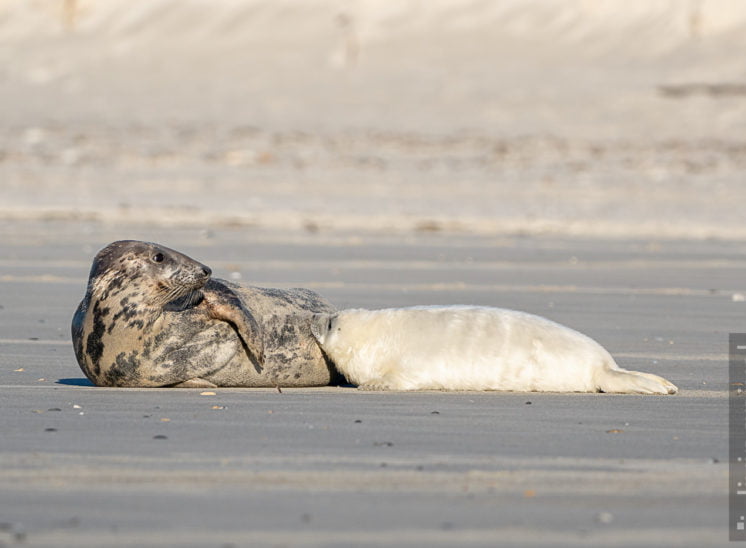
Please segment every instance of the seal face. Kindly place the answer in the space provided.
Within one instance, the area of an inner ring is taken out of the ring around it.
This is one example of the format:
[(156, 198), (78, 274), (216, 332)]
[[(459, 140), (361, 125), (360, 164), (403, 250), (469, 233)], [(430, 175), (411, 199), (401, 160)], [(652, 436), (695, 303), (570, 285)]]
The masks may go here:
[(315, 312), (333, 312), (335, 308), (315, 293), (305, 290), (279, 290), (244, 287), (211, 278), (210, 268), (181, 253), (155, 243), (126, 240), (112, 243), (98, 253), (93, 262), (85, 295), (73, 316), (72, 335), (76, 357), (82, 370), (93, 383), (100, 386), (311, 386), (329, 384), (333, 371), (312, 339), (310, 331), (310, 315)]
[(674, 394), (678, 389), (668, 381), (655, 375), (620, 369), (605, 349), (585, 335), (539, 316), (504, 309), (484, 307), (451, 306), (371, 310), (353, 309), (331, 314), (314, 314), (311, 330), (319, 345), (347, 380), (369, 390), (490, 390)]

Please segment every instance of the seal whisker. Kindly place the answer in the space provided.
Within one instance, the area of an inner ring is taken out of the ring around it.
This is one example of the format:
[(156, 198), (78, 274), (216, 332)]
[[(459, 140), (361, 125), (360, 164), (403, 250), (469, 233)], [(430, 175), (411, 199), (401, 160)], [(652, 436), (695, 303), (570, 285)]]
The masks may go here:
[(194, 296), (194, 290), (190, 290), (186, 297), (184, 298), (182, 303), (181, 304), (180, 311), (181, 311), (185, 310), (191, 306), (192, 300)]
[(181, 301), (179, 311), (183, 311), (193, 306), (201, 301), (202, 295), (201, 291), (195, 289), (191, 289), (188, 293)]
[(185, 286), (178, 285), (174, 286), (171, 286), (167, 292), (162, 295), (159, 304), (164, 305), (172, 302), (190, 293), (192, 290)]

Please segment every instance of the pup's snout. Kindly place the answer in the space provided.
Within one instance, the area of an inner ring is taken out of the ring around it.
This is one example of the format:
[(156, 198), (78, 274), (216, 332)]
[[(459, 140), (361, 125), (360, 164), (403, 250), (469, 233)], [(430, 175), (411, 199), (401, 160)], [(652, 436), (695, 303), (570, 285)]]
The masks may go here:
[(314, 313), (311, 318), (311, 322), (310, 326), (312, 335), (320, 342), (323, 342), (324, 337), (325, 333), (325, 329), (326, 323), (324, 314)]

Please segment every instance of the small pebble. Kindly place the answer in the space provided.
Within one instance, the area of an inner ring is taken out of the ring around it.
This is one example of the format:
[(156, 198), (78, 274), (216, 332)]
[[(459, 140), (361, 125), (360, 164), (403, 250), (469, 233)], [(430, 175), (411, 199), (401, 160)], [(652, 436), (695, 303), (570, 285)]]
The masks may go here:
[(216, 393), (212, 391), (204, 391), (206, 392), (201, 392), (200, 395), (205, 396), (212, 396), (216, 395)]
[(153, 436), (153, 439), (168, 439), (166, 435), (162, 435), (161, 434)]
[(598, 523), (603, 524), (608, 524), (612, 523), (614, 518), (612, 514), (609, 512), (599, 512), (595, 517), (595, 519)]

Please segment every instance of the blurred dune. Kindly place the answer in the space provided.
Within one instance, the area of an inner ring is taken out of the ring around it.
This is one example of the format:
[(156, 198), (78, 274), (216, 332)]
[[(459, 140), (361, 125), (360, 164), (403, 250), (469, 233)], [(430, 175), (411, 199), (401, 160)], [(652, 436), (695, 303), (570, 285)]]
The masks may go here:
[(152, 0), (137, 2), (118, 0), (5, 0), (0, 7), (0, 218), (61, 218), (170, 224), (239, 224), (272, 228), (364, 230), (435, 230), (486, 233), (554, 233), (600, 236), (744, 238), (746, 233), (739, 205), (746, 197), (742, 180), (746, 157), (746, 2), (722, 0), (625, 2), (619, 0), (389, 1)]

